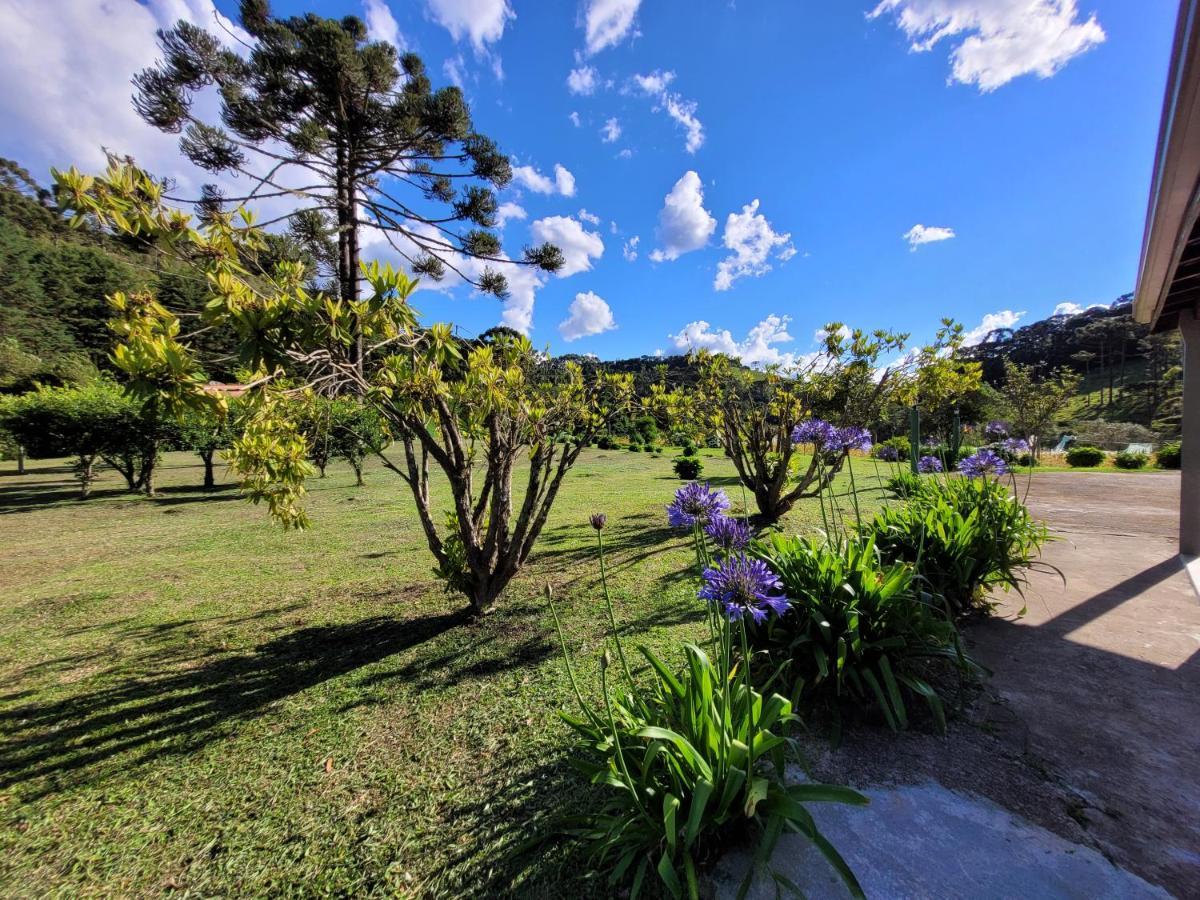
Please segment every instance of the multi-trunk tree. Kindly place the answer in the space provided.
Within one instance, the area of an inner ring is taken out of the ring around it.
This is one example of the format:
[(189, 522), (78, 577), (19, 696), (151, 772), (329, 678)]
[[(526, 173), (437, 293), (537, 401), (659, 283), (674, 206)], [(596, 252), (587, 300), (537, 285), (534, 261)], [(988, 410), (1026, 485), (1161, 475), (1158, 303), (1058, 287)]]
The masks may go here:
[[(566, 475), (584, 447), (630, 403), (633, 381), (627, 376), (599, 374), (587, 378), (576, 363), (557, 363), (535, 352), (526, 338), (502, 333), (491, 339), (464, 342), (445, 323), (422, 327), (408, 301), (418, 282), (404, 273), (374, 264), (363, 268), (370, 293), (359, 303), (307, 289), (301, 263), (280, 258), (271, 274), (251, 262), (268, 244), (249, 213), (214, 211), (198, 229), (189, 215), (165, 205), (163, 186), (145, 173), (123, 163), (94, 178), (77, 172), (55, 173), (58, 201), (75, 214), (141, 238), (164, 253), (188, 259), (204, 272), (213, 294), (198, 327), (228, 331), (236, 336), (239, 362), (249, 372), (242, 432), (230, 448), (230, 461), (251, 500), (265, 502), (285, 526), (305, 526), (304, 480), (312, 472), (297, 407), (307, 397), (354, 396), (374, 408), (398, 443), (402, 460), (384, 459), (408, 486), (438, 571), (481, 612), (494, 603), (528, 558)], [(190, 342), (179, 317), (148, 293), (113, 296), (118, 343), (112, 356), (135, 396), (177, 417), (190, 409), (222, 407), (224, 398), (205, 389), (204, 360)], [(514, 497), (518, 479), (524, 490)]]

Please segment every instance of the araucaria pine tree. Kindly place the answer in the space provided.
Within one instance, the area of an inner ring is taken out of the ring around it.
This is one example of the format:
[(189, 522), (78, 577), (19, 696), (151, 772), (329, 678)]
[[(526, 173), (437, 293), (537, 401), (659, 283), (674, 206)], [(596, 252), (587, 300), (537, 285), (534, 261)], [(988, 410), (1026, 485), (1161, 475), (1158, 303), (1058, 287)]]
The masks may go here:
[[(271, 14), (267, 0), (241, 0), (239, 20), (250, 41), (244, 58), (206, 30), (184, 21), (159, 34), (162, 60), (134, 77), (136, 109), (147, 122), (164, 131), (181, 134), (180, 150), (206, 171), (236, 176), (254, 186), (245, 196), (225, 196), (211, 184), (198, 199), (202, 212), (210, 213), (224, 204), (275, 199), (292, 207), (281, 216), (318, 261), (342, 300), (358, 301), (362, 282), (360, 260), (365, 229), (387, 241), (413, 274), (437, 280), (451, 270), (482, 292), (504, 298), (508, 285), (502, 267), (513, 264), (493, 231), (498, 210), (494, 190), (510, 183), (512, 165), (492, 140), (476, 132), (461, 91), (455, 86), (433, 90), (421, 59), (411, 52), (399, 56), (391, 43), (368, 40), (365, 24), (353, 15), (334, 20), (312, 14), (278, 19)], [(562, 266), (562, 253), (551, 244), (525, 248), (518, 263), (553, 272)], [(220, 123), (202, 121), (192, 108), (195, 93), (213, 85), (220, 95)], [(361, 338), (357, 338), (351, 356), (362, 356)]]

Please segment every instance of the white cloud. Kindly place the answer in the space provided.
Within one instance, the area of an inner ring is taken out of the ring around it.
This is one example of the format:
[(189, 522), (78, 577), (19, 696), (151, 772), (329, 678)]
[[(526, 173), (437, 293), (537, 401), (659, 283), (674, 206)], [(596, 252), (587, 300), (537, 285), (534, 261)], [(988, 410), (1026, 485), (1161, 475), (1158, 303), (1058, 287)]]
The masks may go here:
[(580, 220), (593, 225), (599, 225), (601, 220), (600, 217), (589, 212), (585, 208), (581, 208), (577, 215)]
[(663, 207), (659, 214), (657, 234), (660, 247), (651, 253), (651, 259), (657, 262), (673, 260), (683, 254), (703, 247), (716, 228), (716, 221), (703, 206), (703, 186), (696, 171), (688, 170), (675, 184), (665, 198)]
[(572, 111), (568, 117), (572, 124), (577, 128), (581, 127), (581, 121), (578, 112)]
[(575, 178), (571, 172), (561, 165), (556, 163), (554, 167), (555, 179), (555, 184), (559, 193), (564, 196), (571, 197), (575, 195)]
[(401, 53), (406, 50), (406, 44), (399, 30), (398, 25), (385, 0), (363, 0), (364, 17), (368, 30), (368, 37), (374, 41), (384, 41), (390, 43)]
[(998, 312), (986, 314), (981, 321), (979, 325), (964, 334), (964, 346), (973, 346), (983, 342), (993, 330), (1013, 328), (1022, 317), (1026, 315), (1025, 311), (1002, 310)]
[(724, 246), (734, 252), (719, 263), (714, 282), (714, 289), (718, 291), (728, 290), (736, 279), (749, 276), (754, 277), (760, 276), (771, 270), (769, 259), (773, 251), (777, 259), (785, 261), (796, 253), (790, 241), (790, 234), (775, 232), (766, 218), (757, 212), (760, 200), (756, 199), (742, 208), (741, 213), (730, 213), (727, 218), (723, 236)]
[(1077, 0), (882, 0), (867, 17), (874, 19), (886, 13), (892, 13), (898, 26), (912, 42), (910, 48), (914, 52), (927, 52), (945, 38), (963, 37), (950, 54), (952, 66), (950, 80), (978, 86), (980, 92), (989, 92), (1022, 75), (1033, 73), (1042, 78), (1049, 78), (1076, 56), (1103, 42), (1107, 36), (1093, 13), (1086, 21), (1079, 21)]
[(543, 174), (532, 165), (517, 166), (513, 168), (513, 180), (538, 194), (551, 194), (556, 192), (569, 197), (575, 194), (575, 179), (571, 172), (560, 164), (555, 164), (553, 179)]
[(605, 143), (612, 143), (618, 140), (623, 132), (617, 118), (613, 117), (606, 120), (605, 124), (601, 130), (602, 140)]
[(586, 231), (578, 221), (571, 217), (553, 216), (534, 221), (531, 227), (531, 234), (538, 243), (549, 242), (556, 246), (562, 251), (564, 258), (564, 266), (556, 273), (560, 277), (565, 277), (591, 269), (591, 259), (602, 257), (604, 245), (599, 233)]
[(778, 365), (789, 367), (803, 363), (807, 357), (781, 351), (774, 345), (789, 343), (794, 340), (786, 330), (791, 317), (770, 314), (752, 328), (745, 339), (740, 341), (735, 340), (727, 328), (715, 332), (707, 321), (699, 320), (685, 325), (679, 332), (668, 337), (676, 349), (684, 352), (695, 349), (705, 349), (737, 358), (747, 365), (755, 366)]
[(477, 53), (485, 53), (489, 44), (500, 40), (503, 35), (507, 21), (516, 17), (507, 0), (426, 0), (430, 14), (436, 22), (444, 27), (456, 41), (469, 38)]
[(523, 220), (527, 218), (527, 213), (525, 209), (515, 202), (505, 202), (498, 207), (497, 212), (497, 228), (503, 228), (508, 221), (515, 220)]
[(570, 71), (567, 80), (568, 89), (573, 94), (588, 96), (594, 93), (598, 84), (598, 71), (592, 66), (581, 66)]
[(625, 148), (618, 152), (617, 157), (621, 159), (630, 159), (634, 153), (629, 148)]
[(602, 333), (617, 328), (610, 306), (594, 292), (577, 293), (568, 310), (568, 318), (560, 323), (559, 330), (564, 340), (571, 342), (583, 337)]
[[(0, 85), (0, 119), (4, 124), (4, 155), (16, 158), (44, 183), (50, 165), (65, 168), (73, 164), (87, 172), (105, 167), (103, 148), (134, 156), (139, 164), (158, 175), (175, 177), (182, 193), (195, 197), (201, 184), (220, 179), (191, 165), (178, 152), (178, 137), (158, 131), (141, 120), (132, 106), (130, 78), (159, 59), (155, 29), (170, 29), (181, 17), (208, 30), (237, 50), (243, 49), (224, 29), (248, 41), (246, 33), (223, 15), (217, 14), (211, 0), (148, 0), (144, 3), (72, 3), (69, 10), (61, 3), (0, 3)], [(193, 110), (204, 119), (217, 119), (216, 95), (206, 90), (197, 97)]]
[(617, 44), (626, 38), (632, 32), (636, 33), (635, 19), (641, 0), (589, 0), (584, 16), (587, 52), (592, 55)]
[(633, 80), (637, 87), (644, 93), (648, 95), (659, 95), (668, 87), (675, 78), (675, 72), (656, 70), (646, 75), (634, 75)]
[(625, 242), (622, 249), (622, 253), (625, 260), (629, 262), (637, 261), (638, 253), (638, 246), (640, 242), (640, 236), (635, 235)]
[(1081, 305), (1073, 302), (1062, 302), (1055, 306), (1052, 316), (1072, 316), (1083, 312), (1085, 308)]
[(920, 245), (952, 239), (956, 236), (953, 228), (936, 226), (927, 226), (920, 224), (916, 224), (902, 236), (909, 243), (911, 251), (915, 251)]
[(464, 86), (466, 76), (465, 69), (465, 61), (461, 53), (454, 57), (446, 59), (443, 64), (443, 72), (447, 79), (454, 85), (462, 89)]
[(703, 145), (704, 139), (703, 126), (696, 114), (698, 107), (697, 103), (667, 89), (676, 76), (674, 72), (656, 70), (647, 75), (634, 75), (632, 81), (640, 92), (655, 99), (656, 103), (654, 109), (664, 111), (673, 120), (685, 129), (685, 148), (688, 153), (694, 153)]

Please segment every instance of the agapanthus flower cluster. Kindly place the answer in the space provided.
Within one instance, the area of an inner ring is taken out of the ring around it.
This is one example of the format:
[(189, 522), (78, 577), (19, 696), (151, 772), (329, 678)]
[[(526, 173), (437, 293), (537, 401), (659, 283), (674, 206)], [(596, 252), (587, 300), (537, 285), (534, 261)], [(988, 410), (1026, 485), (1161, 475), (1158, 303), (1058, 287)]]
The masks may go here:
[(865, 428), (850, 426), (839, 428), (822, 419), (809, 419), (795, 426), (792, 432), (792, 442), (796, 444), (811, 443), (828, 452), (838, 452), (856, 449), (865, 451), (870, 449), (872, 445), (871, 433)]
[(1008, 438), (1003, 441), (1001, 446), (1007, 452), (1015, 456), (1018, 456), (1029, 453), (1031, 448), (1029, 442), (1021, 438)]
[(724, 554), (745, 550), (751, 541), (752, 535), (750, 527), (745, 521), (730, 516), (716, 515), (705, 526), (705, 534)]
[(704, 526), (729, 507), (730, 503), (724, 491), (712, 489), (708, 483), (692, 482), (676, 491), (674, 501), (667, 506), (668, 523), (673, 527), (692, 527), (698, 524)]
[(995, 440), (999, 440), (1008, 437), (1009, 432), (1007, 423), (1000, 421), (990, 421), (985, 427), (984, 432), (987, 437)]
[(899, 449), (891, 445), (884, 445), (877, 451), (877, 455), (880, 460), (891, 462), (897, 462), (900, 458), (900, 453)]
[(940, 473), (944, 471), (943, 463), (935, 456), (927, 455), (921, 457), (918, 461), (917, 468), (919, 473), (926, 474)]
[(789, 609), (788, 601), (782, 592), (782, 583), (776, 574), (763, 561), (749, 558), (739, 553), (727, 557), (719, 565), (706, 569), (703, 574), (703, 583), (698, 593), (699, 598), (719, 604), (722, 612), (730, 622), (738, 622), (749, 616), (756, 624), (764, 621), (771, 611), (783, 616)]
[(976, 453), (963, 459), (958, 466), (960, 472), (970, 478), (984, 477), (988, 475), (1003, 475), (1007, 473), (1008, 469), (1004, 459), (991, 450), (983, 449)]

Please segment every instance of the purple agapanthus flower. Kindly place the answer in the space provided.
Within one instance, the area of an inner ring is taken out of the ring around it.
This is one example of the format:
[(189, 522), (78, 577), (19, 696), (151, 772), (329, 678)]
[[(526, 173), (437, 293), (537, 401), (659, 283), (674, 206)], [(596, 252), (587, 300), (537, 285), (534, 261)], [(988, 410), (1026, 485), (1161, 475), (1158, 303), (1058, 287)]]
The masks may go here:
[(921, 457), (918, 461), (917, 468), (920, 473), (927, 474), (940, 473), (944, 471), (942, 462), (936, 456), (927, 455)]
[(838, 429), (826, 421), (819, 419), (809, 419), (793, 427), (792, 436), (792, 443), (799, 444), (809, 443), (825, 447), (836, 442), (838, 437)]
[(726, 553), (744, 550), (750, 543), (752, 536), (751, 529), (745, 521), (732, 517), (721, 515), (716, 515), (705, 525), (705, 533), (714, 543), (718, 547)]
[(1024, 439), (1018, 438), (1009, 438), (1003, 441), (1002, 446), (1005, 451), (1015, 456), (1019, 456), (1030, 452), (1030, 443)]
[(749, 558), (740, 553), (728, 557), (717, 566), (706, 569), (703, 575), (703, 583), (698, 593), (699, 598), (720, 604), (722, 613), (732, 622), (738, 622), (748, 615), (756, 624), (764, 621), (771, 611), (782, 617), (789, 609), (788, 601), (782, 592), (782, 584), (779, 578), (763, 561)]
[(887, 445), (883, 445), (877, 452), (878, 458), (884, 461), (891, 462), (897, 462), (900, 458), (900, 452), (895, 446)]
[(989, 422), (985, 427), (985, 435), (990, 438), (998, 440), (1008, 437), (1009, 432), (1007, 423), (998, 420)]
[(724, 491), (712, 489), (708, 483), (692, 482), (676, 491), (674, 501), (667, 506), (668, 524), (674, 527), (692, 527), (698, 523), (703, 526), (727, 509), (730, 504)]
[(836, 442), (838, 450), (854, 450), (869, 451), (872, 446), (872, 438), (869, 430), (863, 427), (847, 426), (837, 430)]
[(961, 473), (970, 478), (984, 477), (988, 475), (1005, 475), (1008, 469), (1004, 459), (993, 451), (984, 449), (960, 461), (958, 468)]

